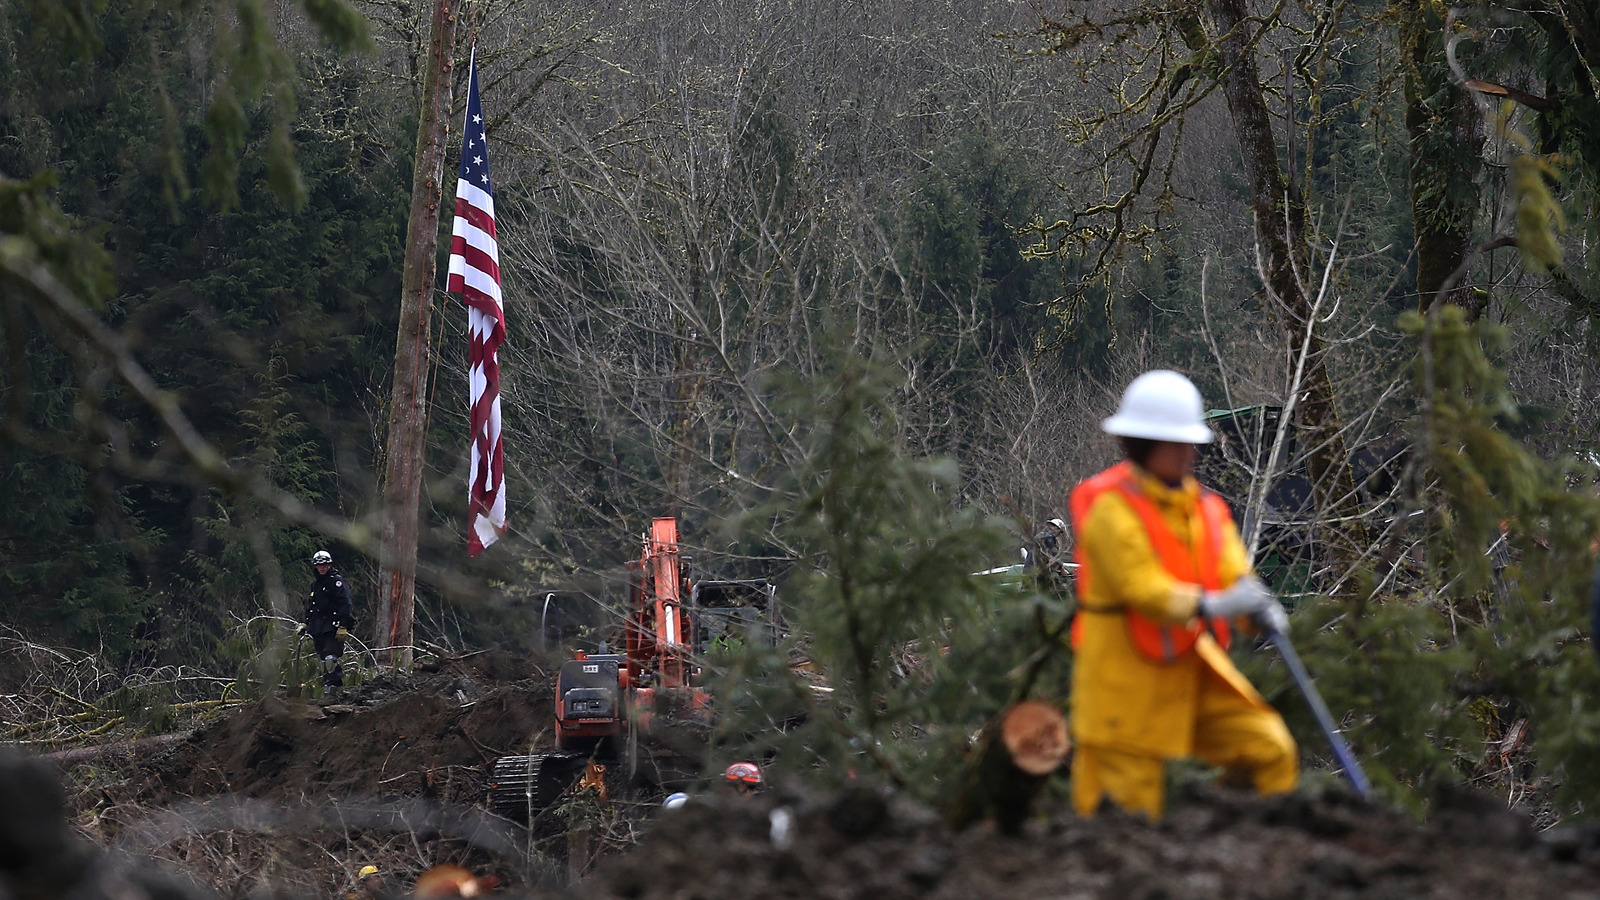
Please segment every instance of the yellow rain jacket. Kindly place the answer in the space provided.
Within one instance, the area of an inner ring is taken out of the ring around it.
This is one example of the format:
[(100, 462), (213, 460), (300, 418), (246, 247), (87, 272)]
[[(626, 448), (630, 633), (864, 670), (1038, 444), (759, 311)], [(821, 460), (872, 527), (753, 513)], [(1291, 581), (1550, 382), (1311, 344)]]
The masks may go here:
[[(1298, 779), (1295, 745), (1280, 717), (1259, 695), (1209, 634), (1201, 633), (1190, 649), (1170, 661), (1152, 661), (1135, 648), (1125, 612), (1132, 609), (1157, 625), (1183, 625), (1194, 619), (1200, 605), (1201, 586), (1180, 581), (1167, 571), (1138, 513), (1118, 490), (1105, 490), (1076, 516), (1078, 559), (1092, 575), (1080, 589), (1072, 684), (1072, 736), (1079, 751), (1074, 763), (1074, 801), (1080, 814), (1091, 814), (1103, 797), (1156, 817), (1162, 813), (1160, 761), (1193, 755), (1250, 779), (1262, 794), (1291, 790)], [(1200, 486), (1191, 478), (1175, 489), (1130, 463), (1138, 493), (1151, 501), (1176, 540), (1193, 553), (1200, 532)], [(1216, 581), (1223, 587), (1250, 573), (1250, 562), (1231, 519), (1225, 519), (1216, 548)]]

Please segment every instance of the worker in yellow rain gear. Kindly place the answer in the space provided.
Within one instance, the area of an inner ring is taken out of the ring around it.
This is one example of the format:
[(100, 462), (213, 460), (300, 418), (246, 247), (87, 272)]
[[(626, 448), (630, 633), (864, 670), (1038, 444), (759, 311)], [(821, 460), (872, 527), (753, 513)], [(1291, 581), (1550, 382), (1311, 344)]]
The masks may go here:
[(1076, 543), (1078, 614), (1074, 622), (1071, 721), (1075, 751), (1072, 769), (1073, 808), (1081, 815), (1095, 814), (1105, 802), (1158, 819), (1163, 813), (1165, 762), (1191, 756), (1223, 769), (1225, 781), (1273, 794), (1293, 790), (1298, 778), (1297, 750), (1282, 720), (1234, 666), (1225, 651), (1235, 626), (1287, 629), (1287, 614), (1252, 572), (1245, 549), (1225, 503), (1191, 477), (1198, 445), (1212, 441), (1198, 390), (1181, 374), (1160, 369), (1140, 376), (1126, 389), (1116, 414), (1102, 423), (1103, 430), (1120, 438), (1127, 459), (1074, 487), (1069, 498)]

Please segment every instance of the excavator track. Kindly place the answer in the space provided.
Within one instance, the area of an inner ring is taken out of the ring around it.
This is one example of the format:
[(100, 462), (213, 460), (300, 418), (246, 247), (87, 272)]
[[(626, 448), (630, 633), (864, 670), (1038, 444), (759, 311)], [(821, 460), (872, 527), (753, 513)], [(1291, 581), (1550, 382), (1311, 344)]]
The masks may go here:
[(495, 762), (490, 789), (490, 805), (493, 813), (522, 824), (528, 824), (540, 813), (555, 803), (583, 772), (587, 763), (587, 757), (577, 754), (554, 753), (525, 756), (502, 757)]

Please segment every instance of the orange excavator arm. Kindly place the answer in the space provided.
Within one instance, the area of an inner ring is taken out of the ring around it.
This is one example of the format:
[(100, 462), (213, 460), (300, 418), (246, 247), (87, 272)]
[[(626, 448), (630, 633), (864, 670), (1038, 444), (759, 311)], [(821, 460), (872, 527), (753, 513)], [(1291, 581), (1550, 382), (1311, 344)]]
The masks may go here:
[(687, 684), (687, 662), (689, 623), (685, 614), (681, 562), (679, 551), (677, 523), (673, 517), (661, 517), (653, 520), (642, 561), (646, 581), (651, 594), (645, 601), (651, 604), (658, 685), (667, 688), (680, 688)]

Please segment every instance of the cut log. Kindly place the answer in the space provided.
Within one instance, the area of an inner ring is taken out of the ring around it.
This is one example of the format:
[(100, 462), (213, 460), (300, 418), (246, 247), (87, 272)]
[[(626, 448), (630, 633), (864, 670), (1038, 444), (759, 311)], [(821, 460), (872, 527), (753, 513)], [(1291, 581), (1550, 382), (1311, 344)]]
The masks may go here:
[(1018, 835), (1031, 809), (1033, 800), (1066, 758), (1070, 749), (1065, 718), (1055, 706), (1039, 701), (1023, 701), (1014, 705), (982, 732), (948, 816), (952, 828), (961, 829), (985, 817), (992, 817), (1000, 834)]
[(1038, 701), (1024, 701), (1013, 706), (1001, 719), (1000, 730), (1002, 740), (1013, 764), (1027, 774), (1038, 776), (1048, 775), (1057, 769), (1065, 759), (1070, 748), (1065, 719), (1055, 706)]

